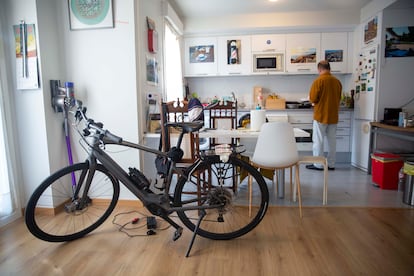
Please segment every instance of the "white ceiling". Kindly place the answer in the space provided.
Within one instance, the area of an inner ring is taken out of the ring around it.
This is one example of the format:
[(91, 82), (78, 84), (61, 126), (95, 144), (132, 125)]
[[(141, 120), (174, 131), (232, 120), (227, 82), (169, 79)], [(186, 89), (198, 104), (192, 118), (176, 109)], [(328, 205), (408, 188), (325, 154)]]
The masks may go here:
[(340, 11), (342, 10), (360, 12), (361, 8), (372, 0), (279, 0), (276, 2), (270, 2), (267, 0), (171, 0), (172, 4), (181, 18), (211, 17), (252, 13), (269, 13), (292, 12), (315, 11), (324, 11), (335, 10)]

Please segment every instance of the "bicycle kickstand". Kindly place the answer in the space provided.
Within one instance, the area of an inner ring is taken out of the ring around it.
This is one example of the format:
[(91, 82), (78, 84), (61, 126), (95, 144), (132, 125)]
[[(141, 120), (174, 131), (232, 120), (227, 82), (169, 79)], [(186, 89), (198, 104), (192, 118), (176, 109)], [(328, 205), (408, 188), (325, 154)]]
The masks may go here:
[(193, 235), (188, 248), (186, 255), (186, 257), (189, 257), (190, 252), (192, 248), (196, 235), (197, 232), (202, 220), (206, 214), (205, 210), (201, 209), (203, 210), (200, 210), (200, 213), (198, 221), (193, 233)]

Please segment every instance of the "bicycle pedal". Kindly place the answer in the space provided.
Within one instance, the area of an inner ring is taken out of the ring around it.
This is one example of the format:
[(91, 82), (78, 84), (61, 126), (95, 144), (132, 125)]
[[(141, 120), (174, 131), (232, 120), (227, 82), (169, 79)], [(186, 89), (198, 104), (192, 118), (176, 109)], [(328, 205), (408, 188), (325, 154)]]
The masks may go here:
[(179, 228), (178, 227), (174, 233), (173, 237), (173, 241), (174, 241), (178, 240), (181, 236), (183, 231), (183, 229), (184, 228), (180, 227)]

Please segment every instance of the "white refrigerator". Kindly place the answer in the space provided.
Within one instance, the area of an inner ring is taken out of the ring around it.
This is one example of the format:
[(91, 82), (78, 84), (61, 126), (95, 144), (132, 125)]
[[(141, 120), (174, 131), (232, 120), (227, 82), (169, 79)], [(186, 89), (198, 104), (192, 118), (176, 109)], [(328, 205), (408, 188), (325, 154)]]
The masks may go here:
[(354, 102), (354, 115), (353, 130), (352, 153), (351, 161), (352, 165), (361, 169), (367, 171), (370, 160), (369, 152), (370, 130), (370, 122), (376, 120), (378, 91), (377, 91), (379, 55), (378, 54), (378, 45), (373, 46), (362, 49), (359, 58), (356, 70), (356, 78)]

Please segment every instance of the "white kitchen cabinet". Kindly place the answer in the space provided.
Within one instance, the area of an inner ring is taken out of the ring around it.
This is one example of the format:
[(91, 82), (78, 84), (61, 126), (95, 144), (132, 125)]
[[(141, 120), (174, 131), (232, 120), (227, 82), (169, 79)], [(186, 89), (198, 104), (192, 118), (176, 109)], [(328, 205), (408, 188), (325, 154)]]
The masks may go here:
[(251, 41), (250, 36), (226, 36), (222, 37), (218, 37), (218, 75), (249, 75), (252, 70), (251, 45)]
[(348, 32), (337, 32), (333, 33), (321, 33), (321, 58), (330, 61), (331, 71), (333, 74), (338, 73), (348, 73)]
[(265, 34), (263, 35), (252, 35), (251, 38), (251, 42), (252, 46), (251, 48), (252, 52), (285, 52), (286, 44), (286, 35), (284, 34)]
[(216, 37), (202, 37), (198, 38), (186, 38), (184, 45), (184, 76), (213, 76), (217, 75), (218, 71), (218, 45)]
[(303, 74), (317, 74), (317, 64), (321, 59), (320, 55), (321, 43), (321, 33), (300, 33), (296, 34), (286, 34), (286, 73)]

